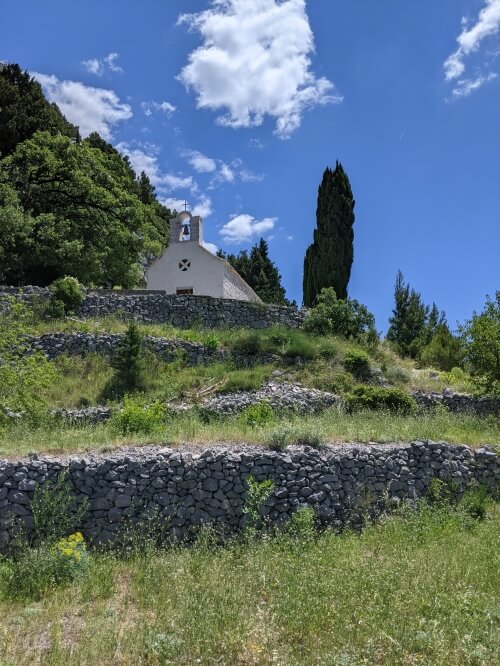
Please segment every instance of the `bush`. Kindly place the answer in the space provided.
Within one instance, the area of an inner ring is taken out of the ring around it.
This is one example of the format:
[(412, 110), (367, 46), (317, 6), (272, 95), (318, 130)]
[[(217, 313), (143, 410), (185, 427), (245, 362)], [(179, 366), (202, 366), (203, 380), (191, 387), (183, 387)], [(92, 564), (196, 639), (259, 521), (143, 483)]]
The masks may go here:
[(378, 338), (373, 315), (368, 311), (366, 307), (355, 300), (349, 299), (343, 300), (337, 299), (334, 288), (324, 288), (317, 299), (315, 307), (311, 309), (304, 323), (304, 329), (315, 335), (336, 335), (346, 338), (351, 338), (363, 341), (369, 344), (374, 344)]
[(385, 409), (392, 412), (405, 413), (409, 413), (415, 409), (416, 403), (414, 399), (402, 390), (397, 388), (385, 388), (363, 385), (359, 385), (349, 394), (345, 397), (347, 407), (352, 410), (363, 409)]
[(49, 288), (52, 294), (51, 303), (49, 307), (49, 316), (55, 318), (69, 314), (74, 314), (78, 308), (84, 301), (85, 293), (83, 287), (76, 278), (69, 276), (65, 276), (54, 281)]
[(231, 346), (235, 351), (239, 351), (243, 353), (253, 355), (262, 353), (264, 350), (264, 344), (262, 335), (255, 331), (247, 330), (242, 330), (231, 340)]
[(243, 423), (252, 427), (264, 426), (274, 419), (274, 413), (268, 402), (264, 401), (257, 404), (251, 405), (245, 408), (240, 415), (240, 419)]
[(110, 421), (111, 428), (122, 435), (137, 434), (151, 434), (161, 427), (165, 425), (166, 417), (166, 412), (164, 407), (160, 403), (155, 403), (148, 405), (144, 405), (130, 396), (125, 396), (123, 408), (119, 411), (114, 413)]
[(4, 597), (10, 600), (18, 600), (22, 599), (37, 600), (41, 599), (47, 592), (55, 587), (68, 584), (85, 574), (88, 566), (88, 557), (84, 540), (82, 534), (78, 532), (54, 544), (46, 543), (34, 548), (25, 548), (1, 570), (0, 588)]
[(263, 372), (262, 368), (258, 369), (240, 370), (232, 372), (226, 381), (222, 389), (222, 391), (226, 393), (236, 391), (249, 391), (258, 390), (261, 386), (263, 382), (267, 377), (267, 372)]
[(419, 357), (419, 362), (421, 366), (437, 368), (444, 371), (450, 371), (452, 368), (461, 366), (463, 362), (463, 347), (460, 339), (452, 335), (446, 325), (440, 325), (430, 341), (422, 350)]
[(287, 424), (281, 424), (273, 430), (268, 436), (266, 443), (273, 450), (278, 451), (282, 451), (286, 449), (288, 445), (292, 444), (294, 440), (295, 431), (293, 427)]
[(344, 366), (347, 371), (357, 378), (361, 379), (365, 379), (369, 378), (371, 374), (370, 367), (370, 361), (368, 356), (365, 352), (358, 350), (353, 350), (346, 353), (344, 361)]
[(479, 390), (500, 396), (500, 291), (497, 291), (494, 300), (488, 297), (483, 312), (479, 315), (474, 313), (472, 319), (459, 328), (464, 345), (466, 361), (471, 370)]
[(204, 345), (209, 351), (213, 352), (217, 351), (220, 347), (221, 345), (220, 340), (215, 334), (211, 333), (206, 336), (206, 337), (204, 341)]

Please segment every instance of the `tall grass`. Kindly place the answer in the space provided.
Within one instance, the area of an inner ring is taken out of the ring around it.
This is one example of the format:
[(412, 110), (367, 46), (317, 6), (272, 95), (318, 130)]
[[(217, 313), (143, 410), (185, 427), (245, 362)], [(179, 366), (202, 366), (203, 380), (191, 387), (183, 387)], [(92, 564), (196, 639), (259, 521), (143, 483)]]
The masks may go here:
[(0, 603), (0, 651), (2, 664), (23, 666), (31, 663), (142, 666), (172, 664), (177, 666), (208, 665), (269, 665), (297, 666), (378, 664), (392, 666), (424, 664), (428, 666), (496, 666), (500, 649), (498, 604), (499, 592), (500, 513), (497, 506), (484, 522), (464, 522), (459, 513), (447, 508), (408, 513), (366, 529), (361, 533), (285, 536), (215, 548), (206, 537), (191, 549), (152, 550), (123, 562), (108, 554), (93, 557), (88, 577), (35, 603)]
[(409, 441), (417, 439), (430, 439), (474, 446), (483, 445), (498, 445), (500, 441), (500, 420), (494, 417), (482, 417), (465, 414), (454, 414), (441, 410), (406, 416), (379, 411), (370, 411), (347, 414), (335, 408), (318, 415), (303, 415), (291, 413), (275, 414), (266, 424), (259, 426), (237, 417), (215, 419), (208, 422), (195, 412), (168, 417), (166, 422), (159, 420), (154, 427), (148, 426), (147, 432), (121, 435), (108, 424), (95, 427), (72, 427), (56, 421), (51, 421), (42, 426), (35, 428), (23, 422), (0, 431), (0, 456), (13, 456), (24, 455), (30, 452), (73, 452), (87, 450), (101, 450), (119, 446), (151, 443), (177, 445), (187, 442), (200, 445), (217, 442), (239, 442), (265, 445), (272, 441), (272, 433), (283, 424), (290, 434), (290, 441), (298, 441), (305, 432), (320, 436), (321, 441), (332, 443), (339, 442), (382, 442)]

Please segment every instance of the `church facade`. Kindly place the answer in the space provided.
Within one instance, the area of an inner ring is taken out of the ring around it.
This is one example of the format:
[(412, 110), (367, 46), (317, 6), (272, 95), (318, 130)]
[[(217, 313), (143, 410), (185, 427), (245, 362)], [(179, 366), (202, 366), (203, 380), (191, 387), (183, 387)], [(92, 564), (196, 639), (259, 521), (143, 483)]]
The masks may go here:
[(220, 298), (254, 302), (261, 302), (260, 298), (229, 263), (209, 252), (203, 245), (203, 223), (201, 217), (192, 215), (189, 211), (184, 211), (170, 221), (169, 245), (164, 252), (147, 270), (147, 288), (151, 290), (165, 290), (168, 294), (185, 295), (202, 295)]

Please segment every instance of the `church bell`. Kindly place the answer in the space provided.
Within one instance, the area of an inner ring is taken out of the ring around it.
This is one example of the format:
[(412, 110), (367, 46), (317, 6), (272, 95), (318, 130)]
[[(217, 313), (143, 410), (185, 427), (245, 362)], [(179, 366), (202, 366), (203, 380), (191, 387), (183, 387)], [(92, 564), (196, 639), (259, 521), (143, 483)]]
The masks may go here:
[(188, 224), (184, 224), (183, 226), (183, 230), (182, 235), (184, 237), (190, 236), (190, 228)]

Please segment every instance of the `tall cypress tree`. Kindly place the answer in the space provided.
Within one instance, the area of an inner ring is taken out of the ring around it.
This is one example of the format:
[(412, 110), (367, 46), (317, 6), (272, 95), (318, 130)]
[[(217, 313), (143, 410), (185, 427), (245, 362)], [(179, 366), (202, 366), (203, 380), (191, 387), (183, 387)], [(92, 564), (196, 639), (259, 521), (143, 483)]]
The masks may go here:
[(309, 307), (313, 306), (317, 297), (324, 287), (333, 287), (339, 299), (347, 299), (347, 287), (350, 277), (353, 260), (353, 242), (354, 236), (353, 227), (355, 219), (354, 209), (355, 203), (348, 177), (338, 160), (334, 171), (329, 168), (324, 171), (323, 179), (318, 191), (317, 212), (317, 227), (314, 232), (314, 240), (306, 252), (304, 263), (303, 290), (303, 301), (305, 306)]

